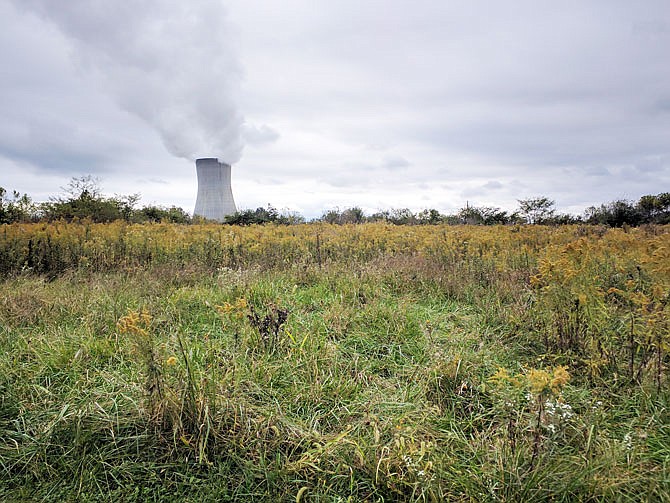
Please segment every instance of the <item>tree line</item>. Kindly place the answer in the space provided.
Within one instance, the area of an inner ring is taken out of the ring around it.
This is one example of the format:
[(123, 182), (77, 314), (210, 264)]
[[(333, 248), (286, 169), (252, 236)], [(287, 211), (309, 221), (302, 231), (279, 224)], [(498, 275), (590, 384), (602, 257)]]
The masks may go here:
[[(670, 223), (670, 193), (643, 196), (636, 202), (622, 199), (587, 208), (582, 216), (556, 212), (554, 200), (542, 196), (518, 200), (519, 207), (513, 212), (490, 206), (472, 206), (468, 204), (453, 214), (443, 214), (435, 209), (426, 209), (415, 213), (407, 208), (384, 210), (368, 215), (358, 206), (342, 209), (329, 209), (313, 221), (335, 224), (356, 224), (368, 222), (386, 222), (398, 225), (434, 225), (438, 224), (501, 225), (526, 224), (557, 225), (583, 223), (615, 227)], [(192, 216), (182, 208), (174, 206), (167, 207), (154, 205), (138, 207), (140, 194), (107, 196), (102, 195), (98, 180), (90, 176), (72, 179), (66, 187), (62, 188), (63, 194), (43, 203), (34, 203), (29, 196), (15, 191), (10, 193), (0, 186), (0, 223), (65, 221), (88, 220), (99, 223), (123, 220), (133, 223), (162, 222), (185, 224), (201, 222), (202, 218)], [(236, 225), (246, 225), (272, 223), (286, 225), (303, 223), (307, 220), (297, 212), (280, 211), (270, 205), (263, 207), (242, 210), (226, 217), (223, 224)]]
[(72, 179), (67, 186), (62, 188), (63, 195), (55, 197), (44, 203), (34, 203), (28, 195), (13, 191), (10, 196), (4, 188), (0, 187), (0, 223), (29, 222), (48, 222), (62, 220), (70, 222), (77, 220), (90, 220), (97, 223), (103, 223), (121, 220), (135, 223), (154, 222), (191, 223), (191, 216), (181, 208), (175, 206), (167, 207), (152, 205), (137, 207), (140, 198), (140, 194), (107, 196), (102, 195), (98, 180), (90, 176)]
[(321, 216), (320, 221), (338, 224), (384, 221), (400, 225), (468, 224), (473, 225), (502, 225), (525, 224), (555, 225), (576, 224), (582, 223), (614, 227), (637, 226), (644, 224), (670, 224), (670, 193), (663, 193), (656, 195), (645, 195), (635, 202), (622, 199), (587, 208), (582, 216), (556, 212), (555, 201), (545, 197), (536, 197), (518, 200), (519, 206), (515, 211), (509, 212), (497, 207), (467, 205), (454, 214), (442, 214), (434, 209), (428, 209), (415, 213), (406, 208), (381, 211), (368, 216), (360, 207), (347, 208), (341, 211), (337, 209), (329, 210)]

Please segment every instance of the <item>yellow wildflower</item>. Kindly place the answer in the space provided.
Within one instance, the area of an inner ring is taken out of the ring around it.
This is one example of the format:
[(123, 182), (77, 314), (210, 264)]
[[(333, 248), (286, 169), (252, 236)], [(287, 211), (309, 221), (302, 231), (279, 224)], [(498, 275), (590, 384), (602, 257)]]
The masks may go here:
[(570, 379), (570, 375), (567, 370), (566, 366), (559, 366), (554, 369), (553, 373), (553, 377), (550, 384), (550, 387), (553, 393), (557, 394), (560, 390)]
[(223, 305), (216, 305), (215, 308), (219, 313), (223, 314), (227, 314), (231, 312), (233, 308), (233, 306), (229, 303), (224, 301)]
[(151, 317), (144, 308), (141, 312), (129, 310), (127, 315), (120, 318), (117, 323), (117, 328), (120, 333), (125, 334), (132, 334), (142, 336), (148, 336), (146, 329), (151, 322)]
[(511, 378), (506, 368), (502, 367), (499, 367), (494, 375), (490, 376), (488, 380), (498, 385), (504, 383), (510, 382)]
[(551, 378), (550, 374), (544, 370), (530, 369), (527, 373), (527, 378), (530, 390), (532, 392), (536, 394), (540, 394), (544, 392), (550, 384)]

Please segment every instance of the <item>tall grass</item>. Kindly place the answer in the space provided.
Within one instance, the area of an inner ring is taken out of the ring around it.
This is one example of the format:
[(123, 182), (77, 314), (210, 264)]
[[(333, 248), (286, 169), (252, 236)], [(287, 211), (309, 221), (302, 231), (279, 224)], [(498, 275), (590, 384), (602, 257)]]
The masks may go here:
[(0, 499), (11, 501), (214, 501), (237, 500), (280, 501), (633, 501), (670, 499), (667, 357), (668, 239), (667, 228), (599, 233), (589, 228), (400, 228), (383, 225), (235, 229), (213, 226), (4, 226), (1, 244), (5, 276), (0, 294)]

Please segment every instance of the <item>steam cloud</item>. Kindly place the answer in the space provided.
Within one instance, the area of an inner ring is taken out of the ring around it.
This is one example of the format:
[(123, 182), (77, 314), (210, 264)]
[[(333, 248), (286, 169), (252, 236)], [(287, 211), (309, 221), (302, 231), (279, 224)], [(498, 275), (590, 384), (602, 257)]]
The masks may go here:
[(235, 104), (242, 72), (229, 40), (230, 33), (225, 11), (220, 1), (204, 0), (125, 0), (121, 2), (102, 0), (70, 0), (63, 2), (48, 0), (13, 0), (17, 7), (30, 10), (51, 21), (73, 42), (76, 55), (86, 69), (97, 73), (121, 107), (144, 120), (158, 131), (167, 150), (176, 156), (192, 160), (198, 157), (215, 156), (231, 164), (240, 160), (243, 146), (241, 134), (243, 119)]

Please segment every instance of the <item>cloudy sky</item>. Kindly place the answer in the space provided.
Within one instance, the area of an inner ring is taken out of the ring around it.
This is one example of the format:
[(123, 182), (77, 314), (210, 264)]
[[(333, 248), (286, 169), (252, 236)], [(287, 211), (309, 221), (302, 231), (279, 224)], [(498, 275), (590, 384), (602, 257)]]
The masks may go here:
[(191, 212), (196, 197), (195, 157), (216, 155), (233, 163), (233, 190), (239, 208), (253, 208), (270, 204), (315, 217), (330, 208), (359, 205), (369, 212), (389, 208), (457, 210), (467, 203), (515, 209), (517, 199), (543, 194), (556, 200), (560, 210), (579, 214), (591, 204), (670, 191), (670, 3), (666, 0), (551, 0), (457, 0), (125, 0), (119, 3), (100, 0), (0, 0), (0, 186), (25, 192), (38, 201), (58, 194), (71, 178), (90, 174), (100, 179), (104, 194), (142, 194), (142, 204), (178, 205)]

